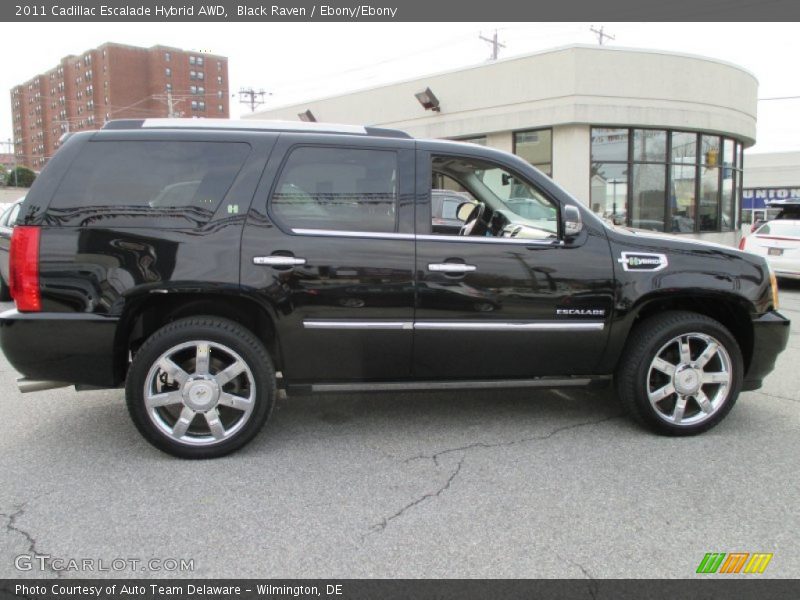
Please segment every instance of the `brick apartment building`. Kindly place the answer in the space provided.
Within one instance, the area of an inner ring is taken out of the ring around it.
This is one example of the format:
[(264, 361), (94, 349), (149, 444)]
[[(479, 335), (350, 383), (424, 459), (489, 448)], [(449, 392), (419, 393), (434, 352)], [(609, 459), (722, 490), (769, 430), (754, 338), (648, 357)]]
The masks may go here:
[(39, 170), (58, 148), (60, 136), (66, 132), (100, 128), (106, 120), (125, 118), (147, 118), (175, 116), (229, 118), (228, 67), (226, 57), (162, 46), (144, 48), (107, 42), (78, 56), (71, 55), (62, 58), (57, 66), (13, 88), (11, 94), (15, 152), (17, 163)]

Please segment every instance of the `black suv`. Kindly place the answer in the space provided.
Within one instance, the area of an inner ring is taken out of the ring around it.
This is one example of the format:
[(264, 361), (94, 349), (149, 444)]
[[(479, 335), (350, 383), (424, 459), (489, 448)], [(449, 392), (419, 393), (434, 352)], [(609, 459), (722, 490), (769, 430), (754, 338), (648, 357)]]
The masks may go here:
[[(47, 165), (24, 200), (12, 237), (10, 284), (17, 308), (0, 315), (0, 342), (8, 359), (21, 374), (20, 389), (126, 387), (127, 404), (135, 425), (152, 444), (172, 454), (192, 458), (224, 455), (251, 441), (270, 415), (279, 384), (289, 392), (586, 386), (615, 380), (619, 397), (634, 417), (661, 434), (686, 435), (708, 430), (729, 413), (740, 391), (758, 388), (787, 342), (790, 323), (777, 312), (777, 286), (764, 259), (738, 250), (667, 237), (646, 236), (609, 227), (540, 172), (513, 155), (471, 144), (411, 139), (399, 131), (319, 124), (156, 119), (111, 122), (101, 131), (72, 134)], [(455, 210), (462, 226), (436, 230), (432, 220), (432, 190), (448, 190), (465, 201)]]

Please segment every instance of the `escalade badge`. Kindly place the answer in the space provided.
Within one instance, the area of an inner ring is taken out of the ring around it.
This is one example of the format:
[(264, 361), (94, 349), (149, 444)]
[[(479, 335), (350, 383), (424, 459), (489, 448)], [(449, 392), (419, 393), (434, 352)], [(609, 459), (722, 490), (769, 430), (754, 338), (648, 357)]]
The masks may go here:
[(662, 254), (657, 254), (630, 252), (621, 252), (621, 258), (617, 261), (621, 263), (625, 271), (644, 271), (651, 272), (663, 270), (668, 266), (668, 261), (666, 255)]

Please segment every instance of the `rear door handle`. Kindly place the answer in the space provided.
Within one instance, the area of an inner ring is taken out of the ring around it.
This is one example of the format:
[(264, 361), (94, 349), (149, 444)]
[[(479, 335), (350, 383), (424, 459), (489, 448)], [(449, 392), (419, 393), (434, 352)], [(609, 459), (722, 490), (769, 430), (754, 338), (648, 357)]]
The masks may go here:
[(430, 272), (457, 273), (463, 273), (474, 272), (478, 268), (474, 265), (459, 263), (449, 263), (432, 263), (428, 264), (428, 269)]
[(257, 265), (279, 267), (287, 267), (305, 265), (307, 259), (290, 256), (278, 255), (272, 255), (270, 256), (257, 256), (253, 257), (253, 263)]

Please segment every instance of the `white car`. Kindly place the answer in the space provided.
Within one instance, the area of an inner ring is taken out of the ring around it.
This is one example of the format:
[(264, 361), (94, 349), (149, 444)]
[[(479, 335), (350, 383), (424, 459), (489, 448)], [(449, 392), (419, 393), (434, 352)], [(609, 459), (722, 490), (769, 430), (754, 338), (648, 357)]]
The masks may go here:
[(764, 223), (752, 234), (741, 240), (740, 249), (766, 257), (776, 276), (794, 279), (800, 279), (800, 220), (794, 219), (778, 219)]

